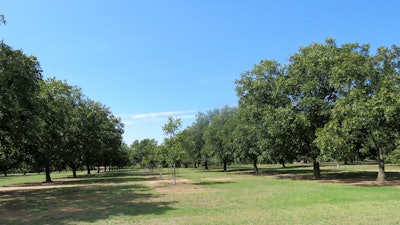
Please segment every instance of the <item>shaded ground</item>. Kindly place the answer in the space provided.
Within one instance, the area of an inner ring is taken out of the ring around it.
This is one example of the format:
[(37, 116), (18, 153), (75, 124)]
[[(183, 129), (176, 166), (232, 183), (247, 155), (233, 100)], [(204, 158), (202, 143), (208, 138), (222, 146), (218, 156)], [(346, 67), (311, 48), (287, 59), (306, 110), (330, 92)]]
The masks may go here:
[(157, 215), (162, 214), (167, 210), (172, 210), (171, 206), (174, 202), (159, 201), (158, 196), (153, 194), (150, 188), (142, 183), (154, 178), (148, 178), (140, 174), (130, 173), (124, 173), (115, 173), (93, 177), (92, 179), (69, 179), (57, 180), (51, 184), (42, 183), (26, 184), (21, 186), (5, 187), (0, 187), (0, 224), (43, 224), (44, 220), (46, 224), (65, 224), (83, 222), (96, 223), (96, 221), (105, 220), (113, 216), (129, 215), (130, 216), (149, 214)]
[[(382, 183), (376, 182), (377, 172), (376, 170), (369, 170), (351, 171), (338, 169), (334, 169), (333, 170), (334, 166), (331, 165), (327, 166), (321, 166), (321, 179), (317, 182), (337, 183), (353, 185), (360, 186), (396, 186), (400, 187), (400, 172), (393, 170), (387, 170), (386, 175), (387, 181)], [(292, 166), (277, 168), (262, 168), (258, 175), (263, 176), (271, 176), (278, 179), (307, 180), (315, 180), (313, 173), (313, 169), (308, 165), (295, 165), (297, 166)], [(237, 169), (232, 169), (227, 172), (231, 173), (250, 174), (254, 174), (254, 171), (250, 168), (241, 168)]]

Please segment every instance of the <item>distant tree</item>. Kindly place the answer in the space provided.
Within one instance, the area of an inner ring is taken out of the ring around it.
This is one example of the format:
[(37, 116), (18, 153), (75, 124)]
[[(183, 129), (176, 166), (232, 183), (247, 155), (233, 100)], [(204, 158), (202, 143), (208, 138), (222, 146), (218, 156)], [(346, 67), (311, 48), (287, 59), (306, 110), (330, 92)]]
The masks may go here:
[(144, 150), (141, 145), (141, 141), (137, 140), (134, 140), (130, 146), (130, 147), (132, 151), (132, 159), (135, 164), (139, 164), (141, 169), (142, 167), (143, 169), (142, 159), (144, 155)]
[(156, 140), (154, 139), (143, 139), (140, 143), (139, 152), (143, 153), (142, 154), (142, 156), (140, 162), (141, 165), (145, 165), (147, 167), (152, 171), (157, 164), (158, 162), (158, 157), (157, 153), (158, 149), (158, 144)]
[(186, 131), (190, 133), (188, 134), (193, 143), (193, 147), (188, 154), (189, 154), (189, 156), (192, 160), (195, 168), (201, 164), (202, 160), (202, 151), (205, 145), (204, 134), (205, 131), (209, 124), (209, 119), (208, 119), (206, 114), (199, 112), (196, 116), (196, 120), (194, 121), (192, 125), (185, 129)]
[(111, 159), (109, 165), (113, 166), (122, 167), (126, 165), (130, 160), (124, 157), (129, 157), (124, 151), (123, 153), (121, 147), (123, 143), (122, 140), (122, 136), (124, 132), (124, 126), (120, 119), (114, 116), (111, 111), (107, 110), (107, 115), (104, 119), (104, 123), (101, 127), (100, 133), (102, 133), (101, 138), (101, 148), (104, 148), (105, 152), (108, 153), (108, 157), (105, 157), (104, 166), (107, 166), (107, 159)]
[(82, 156), (83, 163), (86, 167), (88, 175), (90, 173), (92, 166), (97, 165), (98, 168), (103, 165), (105, 170), (107, 166), (115, 165), (116, 161), (115, 157), (122, 144), (123, 125), (118, 117), (117, 119), (106, 106), (98, 102), (95, 102), (91, 100), (87, 100), (85, 110), (83, 117), (85, 122), (85, 126), (82, 130), (83, 138), (82, 136), (83, 150), (84, 150)]
[(62, 156), (62, 162), (70, 167), (72, 171), (74, 179), (77, 177), (76, 172), (83, 164), (82, 155), (84, 150), (82, 146), (85, 146), (84, 140), (84, 133), (82, 132), (85, 128), (86, 124), (85, 115), (84, 115), (86, 104), (85, 106), (86, 100), (85, 96), (81, 92), (80, 88), (71, 86), (73, 94), (71, 95), (70, 104), (65, 106), (68, 114), (66, 114), (65, 122), (64, 127), (65, 125), (64, 139), (63, 137), (64, 143), (63, 151), (61, 152)]
[(213, 156), (220, 161), (223, 165), (224, 172), (227, 168), (227, 164), (233, 162), (235, 151), (238, 148), (232, 136), (232, 133), (235, 129), (236, 123), (235, 118), (235, 114), (237, 111), (237, 109), (226, 106), (227, 107), (222, 108), (219, 114), (214, 117), (211, 122), (205, 133), (205, 139), (208, 147), (211, 151)]
[(257, 131), (257, 127), (252, 124), (248, 123), (245, 116), (242, 113), (244, 112), (240, 112), (236, 121), (237, 125), (235, 129), (232, 134), (235, 142), (236, 142), (237, 148), (234, 154), (235, 160), (239, 162), (245, 162), (249, 159), (253, 164), (255, 174), (259, 173), (258, 172), (258, 165), (257, 167), (258, 160), (262, 153), (262, 149), (259, 144), (260, 135)]
[(130, 156), (129, 158), (130, 152), (130, 151), (129, 147), (125, 144), (121, 144), (119, 148), (115, 151), (114, 152), (115, 157), (114, 158), (114, 165), (118, 168), (123, 168), (127, 166), (131, 165)]
[(177, 141), (179, 145), (182, 150), (182, 152), (180, 156), (179, 162), (182, 166), (182, 164), (187, 168), (190, 164), (194, 163), (193, 156), (192, 158), (193, 151), (195, 148), (194, 142), (193, 139), (191, 132), (187, 129), (186, 129), (177, 134), (176, 142)]
[(195, 142), (195, 146), (201, 146), (200, 152), (201, 158), (201, 159), (204, 164), (205, 169), (208, 169), (208, 166), (213, 153), (212, 152), (212, 147), (211, 143), (207, 142), (206, 138), (206, 134), (207, 130), (209, 127), (212, 120), (220, 113), (220, 109), (215, 108), (217, 109), (210, 110), (203, 116), (197, 119), (197, 123), (199, 123), (199, 127), (200, 131), (198, 135), (202, 134), (202, 138), (204, 142), (204, 143), (200, 145), (197, 144), (198, 138)]

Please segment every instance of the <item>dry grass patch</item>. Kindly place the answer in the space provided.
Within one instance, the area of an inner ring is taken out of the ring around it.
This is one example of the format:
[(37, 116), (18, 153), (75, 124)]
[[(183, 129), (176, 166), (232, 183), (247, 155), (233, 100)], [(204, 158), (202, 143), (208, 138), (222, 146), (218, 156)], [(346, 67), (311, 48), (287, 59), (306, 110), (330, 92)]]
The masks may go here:
[(332, 183), (348, 185), (355, 186), (390, 186), (398, 188), (400, 188), (400, 181), (398, 180), (388, 181), (380, 182), (375, 181), (377, 180), (372, 180), (354, 179), (321, 179), (323, 180), (319, 180), (319, 182), (324, 183)]
[(212, 192), (216, 192), (219, 190), (212, 188), (207, 188), (202, 185), (201, 184), (188, 179), (180, 178), (177, 179), (176, 184), (173, 183), (172, 179), (164, 176), (164, 177), (158, 177), (152, 176), (153, 180), (146, 181), (146, 186), (147, 186), (154, 189), (159, 193), (164, 194), (188, 194), (201, 193)]
[(216, 177), (214, 178), (204, 178), (201, 180), (207, 181), (222, 182), (229, 182), (235, 180), (235, 179), (228, 177)]

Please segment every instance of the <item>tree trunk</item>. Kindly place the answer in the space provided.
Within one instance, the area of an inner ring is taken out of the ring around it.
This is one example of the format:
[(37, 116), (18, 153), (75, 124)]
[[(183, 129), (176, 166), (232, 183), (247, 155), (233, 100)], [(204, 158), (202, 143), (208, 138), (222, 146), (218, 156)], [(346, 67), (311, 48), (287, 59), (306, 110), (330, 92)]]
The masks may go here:
[(73, 178), (77, 178), (76, 172), (76, 168), (72, 168), (73, 174)]
[(208, 170), (208, 162), (209, 161), (205, 160), (205, 169)]
[(87, 173), (88, 175), (91, 174), (91, 170), (89, 165), (87, 165)]
[(47, 164), (45, 168), (46, 182), (52, 182), (50, 175), (50, 166), (48, 165)]
[(173, 182), (175, 186), (176, 183), (176, 167), (174, 162), (173, 167)]
[(320, 169), (320, 165), (318, 161), (316, 160), (318, 159), (314, 159), (313, 162), (313, 167), (314, 177), (315, 179), (319, 179), (321, 178)]
[[(375, 138), (371, 131), (370, 130), (370, 134), (372, 139), (375, 146), (378, 159), (378, 169), (377, 182), (381, 183), (385, 181), (386, 180), (384, 160), (384, 154), (380, 146), (380, 142)], [(379, 128), (379, 121), (377, 125)]]
[(279, 159), (279, 163), (281, 164), (283, 168), (286, 168), (285, 164), (285, 160), (283, 159)]
[(226, 171), (227, 169), (227, 162), (225, 160), (223, 163), (223, 171)]
[(384, 158), (382, 154), (381, 155), (381, 151), (378, 150), (378, 169), (377, 182), (381, 183), (385, 181), (386, 179), (385, 171)]
[(257, 165), (257, 158), (254, 158), (253, 163), (254, 169), (254, 173), (257, 174), (258, 174), (259, 171)]

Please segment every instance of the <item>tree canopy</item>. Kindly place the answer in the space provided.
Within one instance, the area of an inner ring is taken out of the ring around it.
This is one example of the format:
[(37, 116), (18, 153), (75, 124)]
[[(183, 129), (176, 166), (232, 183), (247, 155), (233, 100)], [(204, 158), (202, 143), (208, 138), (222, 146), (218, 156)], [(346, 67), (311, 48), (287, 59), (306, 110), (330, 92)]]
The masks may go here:
[(128, 155), (122, 149), (122, 141), (123, 125), (120, 120), (114, 116), (108, 108), (100, 103), (92, 101), (81, 92), (80, 88), (70, 85), (66, 82), (50, 78), (43, 81), (41, 68), (37, 59), (33, 56), (27, 56), (20, 50), (15, 50), (1, 41), (0, 46), (0, 89), (1, 93), (0, 100), (0, 170), (6, 175), (9, 170), (21, 169), (31, 171), (46, 171), (46, 182), (51, 182), (50, 171), (55, 170), (60, 170), (67, 167), (71, 168), (75, 178), (77, 169), (85, 165), (89, 173), (92, 166), (123, 166), (128, 163), (127, 159)]

